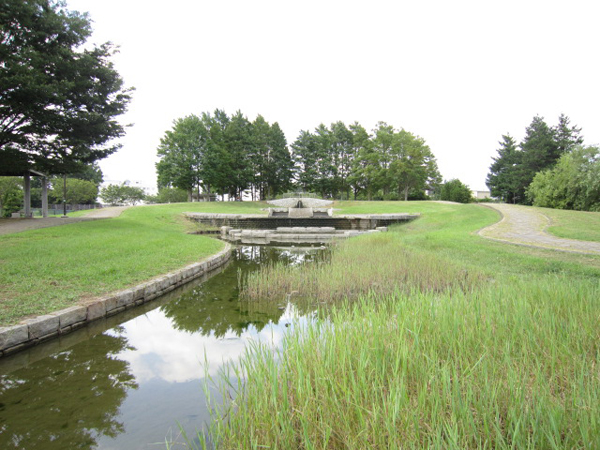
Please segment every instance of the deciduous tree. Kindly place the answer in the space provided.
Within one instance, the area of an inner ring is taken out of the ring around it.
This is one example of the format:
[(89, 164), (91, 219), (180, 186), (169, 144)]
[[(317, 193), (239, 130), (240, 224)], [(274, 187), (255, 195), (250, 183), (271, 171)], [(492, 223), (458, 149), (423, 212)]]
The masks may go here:
[(116, 151), (120, 146), (112, 141), (124, 134), (124, 126), (117, 121), (117, 117), (124, 113), (130, 100), (131, 89), (124, 88), (122, 78), (114, 69), (110, 60), (116, 48), (108, 43), (92, 48), (82, 47), (91, 33), (90, 21), (87, 15), (67, 10), (63, 2), (47, 0), (4, 0), (0, 5), (0, 157), (6, 170), (19, 170), (24, 165), (55, 174), (72, 173), (83, 164), (88, 164), (105, 157)]

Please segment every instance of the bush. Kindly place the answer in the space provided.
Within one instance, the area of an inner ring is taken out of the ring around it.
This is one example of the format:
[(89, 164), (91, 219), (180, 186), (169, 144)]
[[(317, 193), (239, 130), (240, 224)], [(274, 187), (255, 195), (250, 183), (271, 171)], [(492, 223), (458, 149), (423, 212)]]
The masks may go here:
[(158, 203), (180, 203), (188, 201), (188, 195), (186, 191), (181, 189), (175, 188), (161, 188), (156, 197)]
[(11, 217), (12, 213), (17, 212), (23, 208), (23, 192), (16, 190), (12, 190), (7, 193), (2, 203), (2, 217)]
[(468, 203), (473, 201), (472, 194), (470, 188), (457, 179), (453, 179), (446, 182), (442, 185), (440, 195), (440, 200), (451, 201), (461, 203)]

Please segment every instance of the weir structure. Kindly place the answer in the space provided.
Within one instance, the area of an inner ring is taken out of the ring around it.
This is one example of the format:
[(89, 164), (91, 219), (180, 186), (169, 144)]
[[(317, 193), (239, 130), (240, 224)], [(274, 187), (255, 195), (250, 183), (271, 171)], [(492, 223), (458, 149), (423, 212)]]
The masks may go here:
[(325, 243), (335, 239), (351, 237), (366, 233), (381, 232), (387, 231), (388, 226), (406, 222), (416, 219), (420, 215), (403, 213), (391, 214), (372, 214), (334, 215), (331, 206), (332, 202), (327, 200), (300, 198), (289, 198), (267, 202), (274, 207), (268, 208), (268, 215), (186, 213), (187, 218), (202, 224), (220, 229), (222, 238), (229, 241), (248, 244), (291, 243)]

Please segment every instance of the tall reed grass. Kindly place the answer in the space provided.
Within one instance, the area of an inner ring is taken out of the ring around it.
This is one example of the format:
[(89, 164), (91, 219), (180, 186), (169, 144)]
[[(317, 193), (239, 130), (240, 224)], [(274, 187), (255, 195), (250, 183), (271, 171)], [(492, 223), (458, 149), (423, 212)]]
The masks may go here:
[(292, 294), (305, 298), (317, 299), (322, 303), (338, 301), (344, 299), (355, 299), (367, 293), (384, 294), (399, 290), (406, 292), (413, 290), (439, 292), (452, 288), (468, 291), (484, 283), (487, 278), (475, 270), (468, 270), (450, 261), (428, 253), (414, 251), (400, 245), (398, 233), (383, 233), (339, 243), (315, 262), (292, 266), (280, 263), (273, 263), (238, 279), (242, 299), (249, 301), (281, 301)]
[(597, 258), (504, 245), (479, 239), (473, 232), (492, 221), (489, 210), (475, 206), (428, 204), (429, 214), (395, 232), (352, 239), (333, 251), (329, 260), (299, 269), (274, 266), (243, 282), (249, 302), (281, 300), (293, 292), (330, 305), (327, 312), (305, 326), (293, 327), (280, 350), (258, 345), (251, 346), (238, 365), (232, 366), (234, 382), (225, 374), (218, 379), (228, 400), (214, 403), (214, 421), (210, 439), (220, 448), (339, 449), (573, 449), (600, 449), (600, 311), (600, 272)]
[(506, 283), (468, 291), (456, 288), (440, 292), (396, 289), (389, 295), (368, 294), (356, 302), (334, 307), (328, 321), (317, 321), (288, 335), (280, 352), (257, 345), (250, 347), (237, 369), (239, 395), (217, 409), (213, 435), (221, 448), (346, 449), (436, 448), (441, 449), (600, 448), (600, 369), (598, 362), (600, 351), (600, 290), (597, 283), (571, 283), (565, 278), (538, 280), (513, 279)]

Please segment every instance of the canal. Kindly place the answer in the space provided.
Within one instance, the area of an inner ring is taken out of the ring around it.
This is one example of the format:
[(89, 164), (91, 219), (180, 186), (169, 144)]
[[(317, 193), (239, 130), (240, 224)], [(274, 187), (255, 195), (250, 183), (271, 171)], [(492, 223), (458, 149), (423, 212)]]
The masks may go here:
[(194, 281), (152, 302), (91, 324), (77, 331), (0, 360), (0, 449), (147, 449), (166, 448), (165, 441), (175, 442), (171, 448), (184, 448), (181, 430), (193, 441), (197, 441), (196, 435), (211, 421), (203, 388), (205, 374), (217, 377), (224, 364), (236, 360), (250, 342), (257, 341), (278, 347), (289, 326), (308, 320), (313, 312), (301, 312), (283, 299), (279, 305), (249, 305), (238, 300), (238, 278), (241, 273), (258, 269), (261, 265), (277, 260), (293, 265), (313, 259), (321, 249), (317, 247), (295, 247), (241, 246), (236, 249), (233, 261), (217, 273)]

